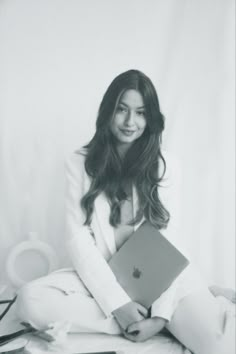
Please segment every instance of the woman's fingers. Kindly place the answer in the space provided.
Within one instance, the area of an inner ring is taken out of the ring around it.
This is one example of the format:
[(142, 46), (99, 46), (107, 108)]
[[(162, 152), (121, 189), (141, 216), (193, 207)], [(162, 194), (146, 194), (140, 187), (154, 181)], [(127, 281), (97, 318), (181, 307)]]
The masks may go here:
[(142, 305), (138, 303), (137, 302), (138, 308), (138, 310), (140, 314), (146, 318), (148, 315), (148, 310)]
[(126, 333), (131, 334), (137, 335), (140, 330), (140, 322), (135, 322), (137, 323), (134, 323), (128, 326), (128, 327), (126, 331)]
[(114, 315), (118, 323), (123, 330), (126, 330), (129, 325), (135, 323), (144, 319), (147, 314), (147, 310), (141, 305), (135, 302), (130, 302), (113, 311), (113, 315)]
[(133, 342), (139, 342), (140, 341), (138, 337), (137, 336), (126, 333), (124, 335), (126, 339), (127, 339)]
[(164, 327), (166, 323), (166, 320), (162, 318), (156, 317), (152, 318), (144, 319), (143, 320), (132, 324), (128, 327), (125, 334), (124, 334), (126, 338), (132, 341), (136, 342), (140, 342), (145, 341), (161, 331)]

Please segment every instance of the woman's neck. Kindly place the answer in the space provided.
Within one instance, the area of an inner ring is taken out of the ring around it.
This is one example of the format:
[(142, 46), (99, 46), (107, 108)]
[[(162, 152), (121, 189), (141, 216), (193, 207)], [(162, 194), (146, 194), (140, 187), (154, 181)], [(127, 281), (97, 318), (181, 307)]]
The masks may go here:
[(122, 160), (123, 160), (131, 145), (132, 144), (117, 144), (117, 151), (121, 159)]

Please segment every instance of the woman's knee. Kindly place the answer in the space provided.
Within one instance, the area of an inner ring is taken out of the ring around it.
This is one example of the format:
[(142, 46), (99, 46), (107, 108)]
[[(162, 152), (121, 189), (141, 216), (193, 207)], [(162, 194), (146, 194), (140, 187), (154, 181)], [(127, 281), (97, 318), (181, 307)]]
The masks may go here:
[(220, 307), (215, 298), (207, 291), (199, 291), (201, 292), (190, 295), (183, 299), (177, 308), (170, 323), (166, 326), (178, 340), (196, 354), (233, 354), (232, 345), (234, 338), (233, 330), (227, 332), (224, 324), (227, 319), (224, 315), (224, 311)]

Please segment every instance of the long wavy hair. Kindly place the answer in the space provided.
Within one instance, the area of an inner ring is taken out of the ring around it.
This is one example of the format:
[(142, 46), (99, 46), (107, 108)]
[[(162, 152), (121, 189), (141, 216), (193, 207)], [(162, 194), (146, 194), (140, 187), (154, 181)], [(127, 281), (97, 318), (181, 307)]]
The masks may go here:
[[(85, 212), (86, 218), (85, 225), (90, 225), (94, 208), (94, 202), (97, 196), (103, 192), (106, 196), (110, 205), (110, 217), (109, 221), (112, 226), (117, 227), (121, 220), (121, 205), (127, 198), (126, 190), (125, 186), (130, 183), (136, 187), (139, 201), (139, 209), (134, 219), (130, 221), (130, 225), (135, 225), (144, 217), (154, 226), (159, 229), (166, 228), (170, 217), (169, 213), (164, 206), (159, 198), (158, 190), (166, 169), (166, 164), (161, 152), (161, 143), (162, 133), (164, 129), (164, 117), (160, 111), (159, 101), (154, 86), (149, 78), (143, 73), (137, 70), (130, 70), (121, 74), (114, 79), (105, 93), (99, 108), (96, 124), (96, 131), (91, 141), (84, 147), (86, 151), (85, 164), (86, 173), (91, 177), (91, 183), (90, 188), (81, 201), (81, 205)], [(141, 93), (144, 101), (145, 109), (145, 116), (147, 124), (143, 133), (131, 146), (122, 160), (117, 152), (115, 139), (110, 129), (110, 125), (115, 113), (120, 100), (125, 91), (133, 89)], [(165, 167), (161, 176), (160, 175), (160, 159)]]

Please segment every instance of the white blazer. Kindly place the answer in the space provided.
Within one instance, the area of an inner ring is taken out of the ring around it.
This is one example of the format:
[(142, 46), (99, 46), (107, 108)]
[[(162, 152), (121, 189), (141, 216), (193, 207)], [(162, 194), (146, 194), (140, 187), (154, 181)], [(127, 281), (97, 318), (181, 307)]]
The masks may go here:
[[(66, 163), (67, 190), (66, 197), (66, 228), (67, 246), (70, 258), (76, 271), (83, 282), (104, 312), (106, 316), (110, 316), (113, 311), (131, 300), (127, 294), (117, 281), (107, 262), (116, 251), (116, 246), (114, 232), (114, 228), (109, 224), (110, 207), (104, 193), (100, 194), (95, 201), (91, 225), (93, 236), (88, 227), (83, 225), (85, 220), (85, 216), (80, 206), (80, 201), (82, 197), (88, 191), (91, 181), (85, 170), (84, 165), (85, 157), (81, 149), (80, 152), (76, 152), (70, 157)], [(167, 229), (162, 232), (175, 246), (183, 251), (183, 249), (178, 241), (176, 223), (178, 220), (178, 187), (173, 189), (173, 171), (175, 178), (175, 186), (179, 186), (179, 170), (177, 165), (171, 162), (171, 167), (175, 166), (175, 170), (170, 170), (170, 159), (165, 156), (168, 168), (168, 170), (165, 175), (164, 185), (159, 192), (162, 201), (169, 211), (172, 217)], [(133, 197), (133, 207), (135, 216), (138, 206), (138, 199), (135, 187), (132, 188)]]

